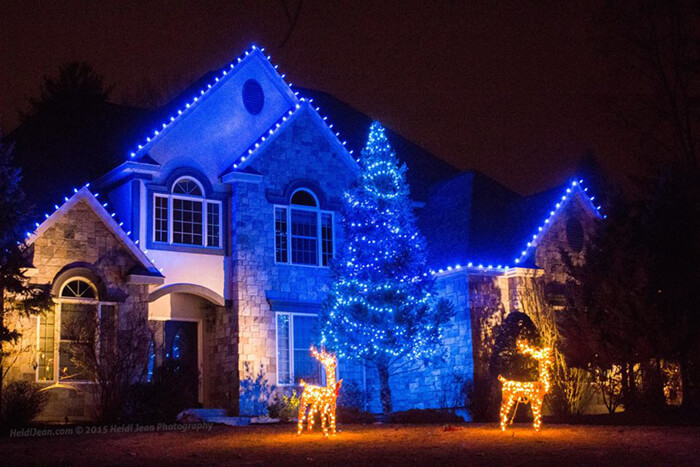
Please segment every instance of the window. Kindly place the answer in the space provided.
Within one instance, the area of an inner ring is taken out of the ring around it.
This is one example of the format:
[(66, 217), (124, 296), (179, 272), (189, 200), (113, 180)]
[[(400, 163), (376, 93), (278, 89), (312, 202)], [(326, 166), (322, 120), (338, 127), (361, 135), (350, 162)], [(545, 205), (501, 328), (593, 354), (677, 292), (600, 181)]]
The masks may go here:
[(54, 308), (38, 318), (38, 350), (37, 381), (88, 381), (88, 375), (84, 374), (75, 357), (76, 345), (93, 345), (97, 343), (101, 349), (114, 344), (114, 326), (116, 322), (116, 305), (99, 301), (96, 287), (85, 278), (71, 278), (62, 286)]
[(310, 353), (310, 348), (317, 333), (318, 319), (316, 315), (288, 313), (277, 313), (277, 362), (278, 384), (285, 385), (298, 384), (302, 378), (305, 382), (317, 384), (321, 383), (321, 369), (319, 363)]
[(309, 191), (301, 189), (294, 192), (290, 201), (290, 206), (275, 206), (274, 210), (275, 232), (275, 262), (280, 263), (287, 263), (311, 266), (328, 266), (334, 254), (333, 213), (328, 211), (321, 211), (316, 197)]
[(570, 217), (566, 224), (566, 234), (567, 242), (569, 246), (572, 251), (578, 253), (582, 251), (584, 246), (584, 230), (582, 225), (580, 221), (574, 217)]
[(222, 205), (220, 201), (205, 200), (203, 187), (195, 180), (189, 177), (180, 177), (173, 185), (170, 195), (154, 194), (153, 218), (153, 238), (154, 242), (181, 245), (201, 246), (217, 248), (221, 248), (221, 209)]

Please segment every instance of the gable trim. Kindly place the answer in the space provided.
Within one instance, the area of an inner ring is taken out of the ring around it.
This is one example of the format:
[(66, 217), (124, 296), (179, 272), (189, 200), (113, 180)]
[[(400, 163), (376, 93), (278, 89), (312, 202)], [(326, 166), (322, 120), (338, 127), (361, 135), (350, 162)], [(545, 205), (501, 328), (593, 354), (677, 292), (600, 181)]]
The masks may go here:
[(283, 79), (284, 75), (279, 75), (276, 70), (277, 67), (270, 64), (270, 57), (264, 55), (264, 48), (260, 48), (255, 45), (253, 45), (227, 67), (222, 70), (213, 80), (200, 90), (200, 92), (193, 99), (175, 112), (170, 118), (166, 120), (151, 134), (129, 154), (129, 158), (132, 160), (145, 154), (152, 146), (196, 108), (198, 104), (207, 99), (212, 95), (240, 69), (239, 65), (243, 63), (251, 60), (255, 57), (259, 58), (264, 65), (268, 73), (276, 78), (272, 80), (279, 89), (284, 91), (283, 93), (292, 105), (297, 102), (296, 95), (290, 90), (291, 84), (285, 86), (279, 85), (278, 81), (284, 83)]
[(127, 234), (99, 202), (86, 185), (68, 199), (40, 224), (37, 227), (34, 232), (29, 234), (26, 243), (31, 245), (71, 209), (80, 202), (83, 201), (88, 205), (107, 228), (112, 233), (118, 238), (141, 264), (146, 269), (155, 277), (163, 277), (156, 267), (140, 248), (131, 240)]
[(603, 220), (606, 216), (600, 214), (601, 206), (593, 204), (595, 198), (588, 195), (588, 189), (583, 184), (583, 180), (574, 180), (565, 190), (559, 200), (550, 212), (548, 216), (533, 235), (531, 240), (526, 243), (520, 255), (513, 260), (513, 265), (486, 265), (469, 262), (466, 266), (458, 264), (454, 265), (450, 265), (440, 269), (430, 271), (433, 276), (442, 276), (451, 274), (468, 272), (491, 273), (503, 274), (514, 268), (522, 269), (523, 267), (518, 265), (522, 262), (534, 251), (538, 244), (537, 240), (546, 234), (556, 218), (563, 212), (570, 201), (574, 199), (577, 195), (582, 199), (584, 207), (595, 217)]
[(317, 127), (324, 133), (330, 144), (356, 175), (360, 172), (359, 164), (352, 156), (345, 146), (346, 142), (341, 142), (338, 133), (333, 133), (331, 126), (327, 125), (324, 118), (319, 115), (318, 110), (313, 108), (310, 100), (301, 98), (295, 108), (289, 111), (267, 132), (247, 150), (247, 152), (240, 156), (233, 165), (233, 170), (243, 170), (254, 160), (294, 121), (303, 113), (309, 114)]

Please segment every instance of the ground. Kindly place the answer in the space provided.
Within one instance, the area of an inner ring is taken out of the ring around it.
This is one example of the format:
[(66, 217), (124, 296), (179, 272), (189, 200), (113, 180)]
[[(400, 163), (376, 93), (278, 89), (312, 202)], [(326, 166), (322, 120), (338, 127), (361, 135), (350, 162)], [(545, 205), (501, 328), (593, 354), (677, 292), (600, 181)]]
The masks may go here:
[(103, 434), (9, 438), (0, 439), (1, 465), (122, 465), (126, 464), (215, 465), (397, 465), (553, 465), (558, 464), (573, 465), (590, 464), (601, 465), (697, 465), (700, 454), (700, 427), (636, 427), (549, 425), (537, 434), (524, 424), (501, 434), (496, 425), (466, 424), (446, 427), (438, 425), (346, 425), (336, 437), (327, 440), (318, 432), (296, 436), (292, 425), (255, 426), (235, 428), (215, 426), (209, 431)]

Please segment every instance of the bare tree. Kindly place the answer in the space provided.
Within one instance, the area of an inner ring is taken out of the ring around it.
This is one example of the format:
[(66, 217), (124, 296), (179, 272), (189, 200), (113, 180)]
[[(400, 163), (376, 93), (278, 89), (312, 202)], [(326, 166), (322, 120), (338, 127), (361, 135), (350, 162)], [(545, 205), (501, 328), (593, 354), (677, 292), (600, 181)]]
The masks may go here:
[(590, 403), (593, 396), (591, 375), (587, 370), (570, 366), (567, 362), (562, 349), (563, 345), (557, 324), (556, 309), (546, 300), (543, 281), (537, 278), (527, 278), (521, 282), (518, 292), (519, 302), (524, 313), (528, 315), (539, 332), (543, 346), (549, 347), (553, 349), (552, 391), (547, 403), (552, 411), (559, 415), (581, 415)]
[(115, 307), (102, 305), (100, 317), (96, 313), (86, 312), (74, 313), (70, 320), (62, 325), (62, 331), (71, 343), (69, 349), (71, 360), (81, 377), (95, 382), (98, 390), (93, 391), (97, 419), (104, 421), (117, 420), (122, 413), (129, 387), (136, 382), (145, 381), (146, 377), (149, 353), (153, 340), (146, 315), (128, 313), (123, 316), (117, 316)]

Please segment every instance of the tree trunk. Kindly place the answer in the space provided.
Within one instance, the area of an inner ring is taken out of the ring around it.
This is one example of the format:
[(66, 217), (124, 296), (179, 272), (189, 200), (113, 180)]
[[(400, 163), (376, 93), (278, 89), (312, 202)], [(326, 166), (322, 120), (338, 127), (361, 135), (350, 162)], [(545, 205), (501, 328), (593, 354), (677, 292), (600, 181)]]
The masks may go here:
[(383, 413), (384, 417), (388, 417), (393, 411), (392, 405), (391, 394), (391, 390), (389, 382), (389, 370), (387, 364), (376, 364), (379, 376), (380, 384), (380, 399), (382, 406)]
[(693, 379), (691, 375), (691, 371), (692, 365), (686, 353), (683, 353), (680, 358), (681, 386), (681, 407), (687, 411), (693, 411), (696, 407), (692, 392)]

